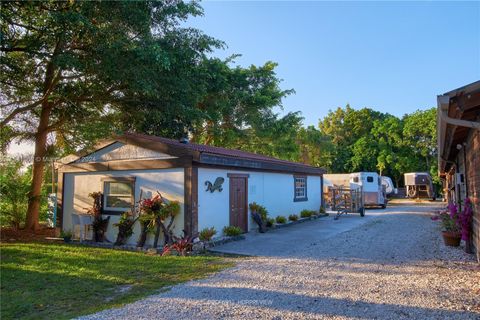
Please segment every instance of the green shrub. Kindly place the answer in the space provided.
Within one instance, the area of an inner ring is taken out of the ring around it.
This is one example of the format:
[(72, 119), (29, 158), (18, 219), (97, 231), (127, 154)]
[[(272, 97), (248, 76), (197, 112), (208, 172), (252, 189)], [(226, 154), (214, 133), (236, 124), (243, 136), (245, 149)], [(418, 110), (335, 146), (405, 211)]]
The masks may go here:
[(243, 233), (242, 229), (236, 226), (227, 226), (223, 228), (223, 233), (227, 236), (237, 236)]
[(290, 214), (292, 215), (289, 215), (288, 219), (291, 221), (297, 221), (298, 219), (298, 215), (294, 214)]
[(308, 218), (314, 215), (316, 215), (316, 211), (310, 210), (306, 210), (306, 209), (301, 211), (300, 216), (303, 218)]
[(321, 207), (319, 211), (319, 212), (323, 214), (326, 213), (325, 208), (323, 207)]
[(19, 228), (24, 224), (25, 220), (28, 203), (28, 193), (30, 189), (30, 183), (31, 175), (29, 170), (25, 171), (21, 170), (23, 165), (22, 161), (10, 158), (2, 157), (0, 160), (0, 224), (3, 226), (10, 226), (17, 230)]
[(200, 231), (199, 235), (199, 239), (202, 241), (210, 241), (217, 232), (214, 227), (210, 227), (212, 228), (204, 228), (204, 229)]
[(275, 221), (275, 219), (273, 218), (267, 218), (266, 222), (266, 226), (268, 227), (272, 227), (274, 225)]
[(61, 230), (60, 233), (60, 237), (63, 238), (72, 238), (73, 234), (70, 230)]
[(275, 220), (276, 220), (276, 223), (280, 224), (284, 224), (288, 221), (287, 220), (285, 216), (277, 216)]

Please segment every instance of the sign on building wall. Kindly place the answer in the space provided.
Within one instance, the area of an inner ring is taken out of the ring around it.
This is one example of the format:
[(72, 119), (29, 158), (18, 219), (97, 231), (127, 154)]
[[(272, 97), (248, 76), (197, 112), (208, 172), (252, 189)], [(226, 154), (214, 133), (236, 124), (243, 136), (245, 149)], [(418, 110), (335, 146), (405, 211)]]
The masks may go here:
[(214, 183), (211, 182), (207, 180), (205, 183), (206, 187), (207, 186), (206, 190), (207, 192), (209, 191), (212, 193), (216, 191), (217, 189), (220, 193), (223, 190), (222, 185), (224, 181), (224, 178), (222, 177), (217, 177)]

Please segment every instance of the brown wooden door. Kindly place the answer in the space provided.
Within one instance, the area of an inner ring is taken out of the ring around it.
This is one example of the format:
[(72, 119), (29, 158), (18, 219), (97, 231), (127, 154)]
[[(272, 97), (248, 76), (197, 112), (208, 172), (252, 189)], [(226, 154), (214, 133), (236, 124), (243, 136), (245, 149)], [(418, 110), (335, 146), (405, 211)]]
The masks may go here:
[(244, 232), (248, 232), (248, 223), (247, 219), (248, 217), (247, 194), (247, 177), (230, 177), (230, 225), (240, 227)]

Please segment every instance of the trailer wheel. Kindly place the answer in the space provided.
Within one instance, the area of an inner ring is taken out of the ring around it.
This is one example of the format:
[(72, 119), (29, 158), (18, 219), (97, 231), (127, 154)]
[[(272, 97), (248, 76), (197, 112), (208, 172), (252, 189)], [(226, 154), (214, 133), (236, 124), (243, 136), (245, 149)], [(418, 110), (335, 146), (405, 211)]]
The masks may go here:
[(359, 210), (360, 216), (363, 217), (365, 216), (365, 210), (362, 206)]
[(416, 196), (417, 192), (416, 187), (414, 186), (410, 186), (408, 189), (408, 195), (410, 198), (414, 198)]

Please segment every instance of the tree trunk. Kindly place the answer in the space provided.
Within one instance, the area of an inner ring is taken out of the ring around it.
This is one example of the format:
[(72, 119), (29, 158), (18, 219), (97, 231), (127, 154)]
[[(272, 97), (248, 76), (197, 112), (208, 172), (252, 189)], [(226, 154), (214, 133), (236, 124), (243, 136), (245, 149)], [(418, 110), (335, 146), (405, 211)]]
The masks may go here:
[[(48, 99), (56, 84), (60, 80), (61, 73), (59, 70), (56, 77), (55, 74), (56, 65), (52, 62), (53, 58), (47, 63), (43, 88), (43, 101), (41, 105), (41, 109), (39, 123), (35, 137), (35, 149), (32, 173), (32, 178), (31, 189), (29, 193), (29, 200), (26, 221), (26, 230), (36, 231), (39, 227), (39, 215), (41, 191), (43, 180), (45, 164), (45, 157), (47, 153), (47, 138), (49, 130), (49, 120), (54, 104)], [(62, 47), (63, 40), (61, 37), (57, 42), (52, 56), (54, 57), (58, 55)]]
[(25, 227), (28, 230), (35, 231), (39, 229), (39, 215), (41, 191), (43, 180), (44, 170), (46, 158), (45, 157), (47, 153), (46, 147), (47, 143), (48, 127), (49, 119), (52, 107), (47, 101), (42, 106), (39, 124), (35, 138), (35, 149), (32, 173), (32, 177), (31, 190), (29, 194), (29, 200)]
[(158, 244), (158, 242), (160, 234), (161, 226), (163, 226), (163, 225), (160, 218), (156, 218), (156, 230), (154, 240), (153, 247), (156, 248), (157, 248)]
[(143, 247), (146, 241), (147, 236), (147, 232), (149, 223), (147, 222), (141, 222), (141, 233), (139, 239), (137, 243), (137, 247)]

